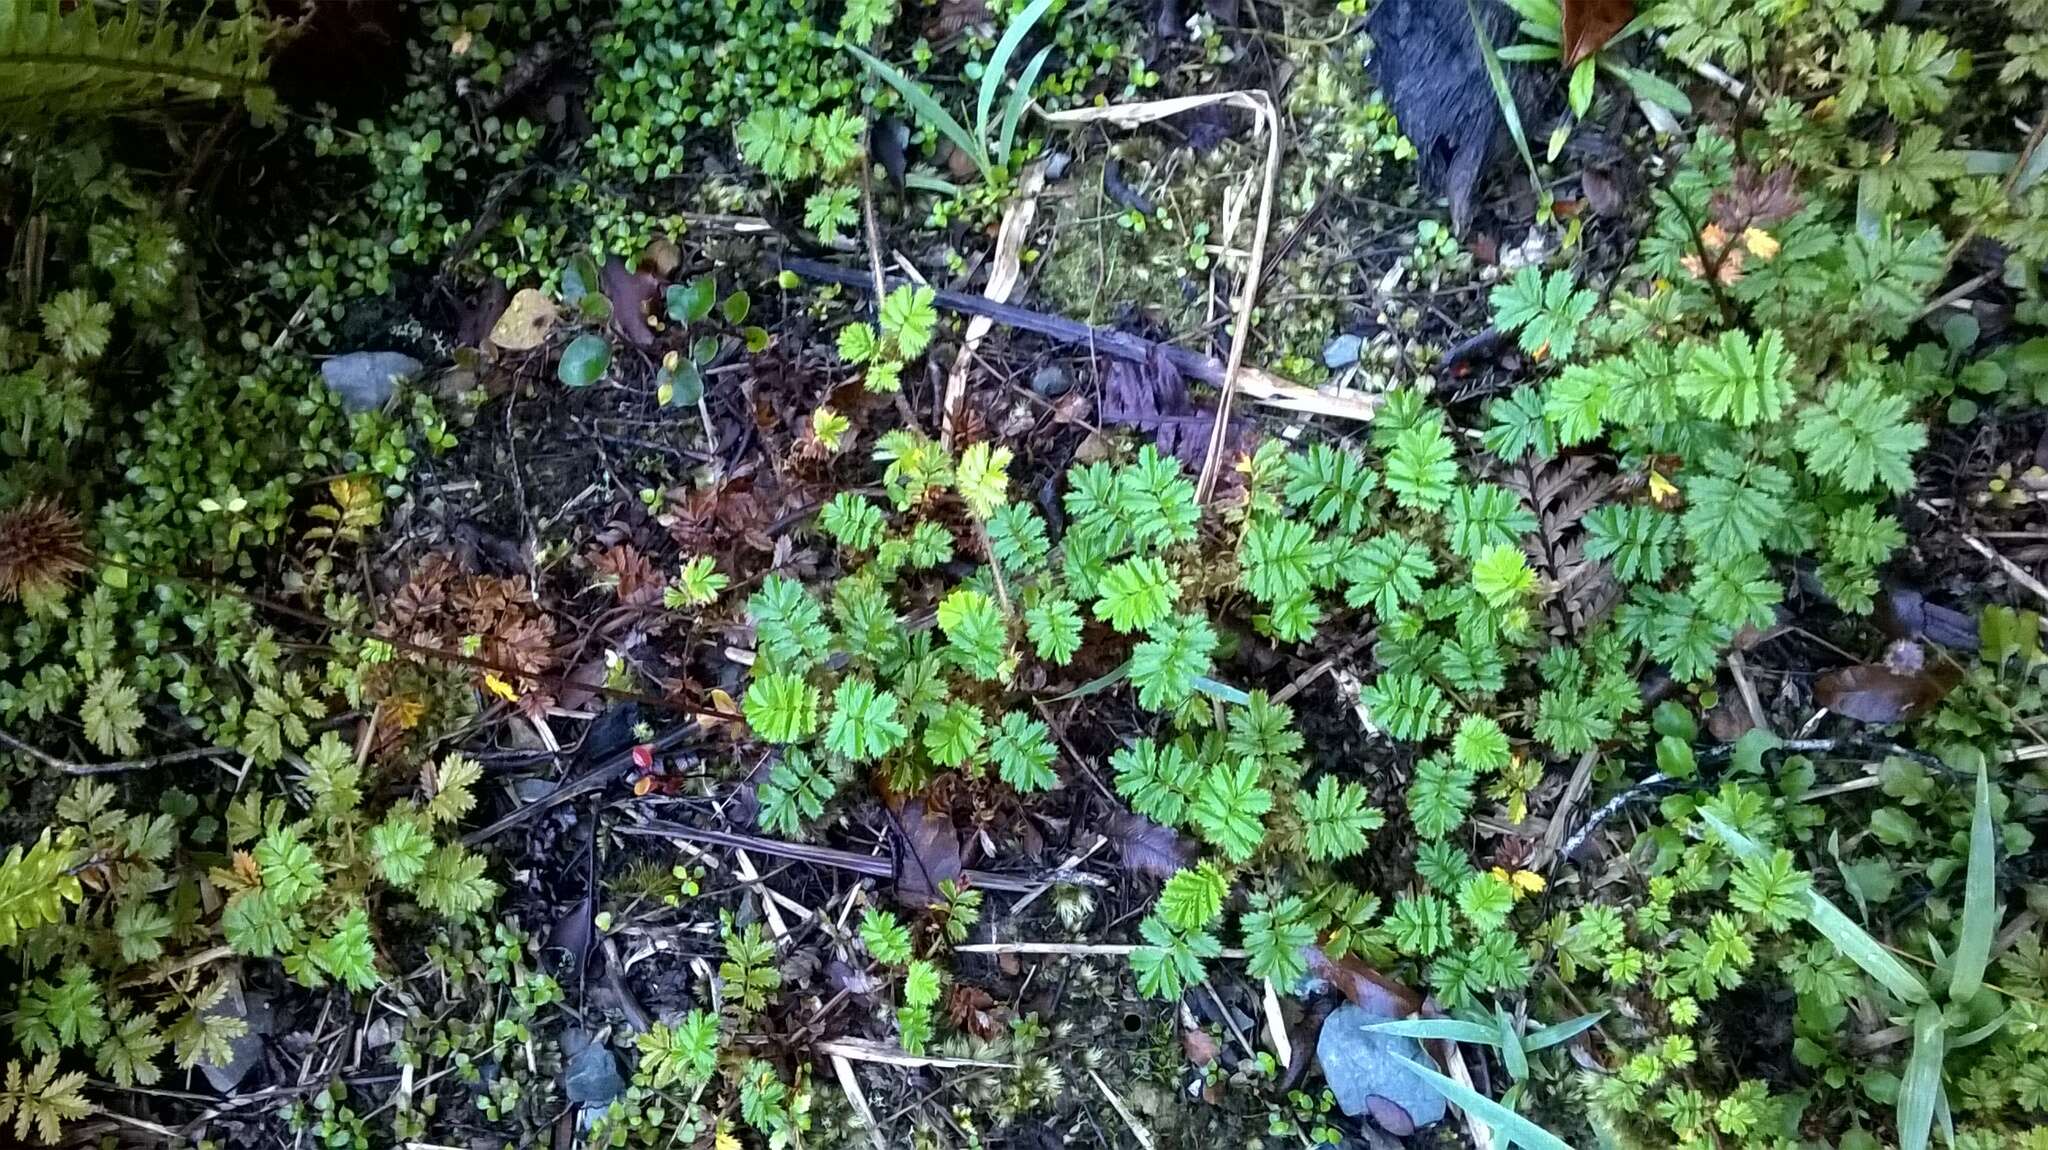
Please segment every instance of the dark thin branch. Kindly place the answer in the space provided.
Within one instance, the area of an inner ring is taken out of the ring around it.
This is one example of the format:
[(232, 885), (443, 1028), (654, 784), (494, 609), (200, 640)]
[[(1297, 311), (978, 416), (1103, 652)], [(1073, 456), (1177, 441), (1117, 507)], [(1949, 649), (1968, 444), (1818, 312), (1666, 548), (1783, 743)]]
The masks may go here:
[[(1006, 326), (1033, 333), (1061, 343), (1084, 346), (1097, 353), (1139, 364), (1148, 362), (1154, 354), (1162, 355), (1185, 376), (1219, 387), (1225, 380), (1226, 366), (1221, 360), (1117, 330), (1093, 327), (1085, 323), (987, 299), (983, 296), (934, 288), (935, 304), (956, 312), (987, 317)], [(791, 255), (782, 261), (784, 268), (805, 278), (873, 292), (876, 284), (872, 274)], [(909, 282), (899, 277), (892, 277), (890, 287)]]

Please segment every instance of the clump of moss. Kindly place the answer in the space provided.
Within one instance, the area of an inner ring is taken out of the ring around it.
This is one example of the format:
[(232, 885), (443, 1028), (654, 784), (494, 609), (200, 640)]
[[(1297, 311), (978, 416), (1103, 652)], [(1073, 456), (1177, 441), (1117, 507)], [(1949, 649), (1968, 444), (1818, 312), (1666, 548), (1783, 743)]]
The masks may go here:
[[(1263, 141), (1243, 134), (1202, 153), (1168, 144), (1161, 132), (1120, 139), (1105, 153), (1079, 165), (1053, 212), (1055, 242), (1039, 284), (1049, 303), (1062, 314), (1099, 324), (1141, 319), (1161, 335), (1179, 340), (1228, 339), (1230, 278), (1218, 269), (1241, 275), (1254, 232), (1265, 153)], [(1327, 377), (1320, 352), (1363, 298), (1360, 266), (1337, 238), (1360, 229), (1327, 227), (1329, 199), (1401, 178), (1413, 152), (1365, 72), (1366, 39), (1323, 31), (1320, 47), (1307, 53), (1282, 110), (1289, 134), (1277, 188), (1252, 356), (1258, 364), (1310, 383)], [(1279, 252), (1284, 240), (1299, 231), (1302, 239)]]

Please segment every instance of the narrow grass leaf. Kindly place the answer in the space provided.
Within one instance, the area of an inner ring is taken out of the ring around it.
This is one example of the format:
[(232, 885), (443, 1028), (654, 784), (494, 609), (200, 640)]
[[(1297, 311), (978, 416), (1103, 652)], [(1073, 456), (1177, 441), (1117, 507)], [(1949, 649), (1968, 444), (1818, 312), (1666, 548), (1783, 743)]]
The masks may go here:
[(1522, 1038), (1515, 1028), (1514, 1021), (1504, 1008), (1496, 1006), (1496, 1019), (1499, 1032), (1499, 1042), (1503, 1061), (1511, 1078), (1518, 1082), (1527, 1079), (1529, 1072), (1526, 1050)]
[(1414, 1018), (1389, 1020), (1367, 1024), (1362, 1028), (1366, 1031), (1421, 1040), (1445, 1040), (1489, 1046), (1501, 1046), (1501, 1036), (1495, 1027), (1463, 1020)]
[(1606, 1015), (1607, 1011), (1599, 1011), (1541, 1028), (1529, 1034), (1523, 1041), (1525, 1049), (1532, 1052), (1561, 1044), (1597, 1025)]
[(1006, 104), (998, 139), (998, 149), (994, 158), (998, 164), (1007, 164), (1015, 145), (1016, 132), (1024, 112), (1030, 102), (1030, 94), (1053, 48), (1049, 45), (1037, 53), (1024, 69)]
[[(1929, 998), (1924, 982), (1889, 953), (1881, 944), (1823, 896), (1810, 889), (1807, 893), (1808, 905), (1806, 917), (1842, 954), (1885, 985), (1903, 1001), (1918, 1004)], [(1714, 811), (1704, 808), (1697, 812), (1700, 818), (1738, 858), (1758, 862), (1766, 857), (1763, 847), (1736, 829)]]
[(870, 72), (896, 90), (906, 101), (915, 115), (933, 126), (975, 160), (986, 179), (989, 166), (984, 147), (943, 106), (929, 90), (894, 67), (855, 45), (844, 44), (845, 50), (855, 55)]
[(934, 176), (913, 172), (904, 175), (904, 186), (910, 189), (957, 197), (965, 190), (957, 184)]
[(1903, 1001), (1916, 1004), (1925, 1003), (1930, 997), (1924, 982), (1890, 953), (1874, 938), (1821, 895), (1809, 891), (1807, 918), (1842, 954), (1886, 986)]
[(1992, 812), (1991, 789), (1985, 764), (1980, 761), (1976, 776), (1975, 798), (1970, 836), (1961, 931), (1955, 955), (1948, 999), (1955, 1003), (1966, 1002), (1979, 991), (1997, 926), (1998, 912), (1995, 888), (1996, 844)]
[(1009, 24), (984, 68), (977, 99), (975, 129), (979, 140), (986, 141), (988, 137), (989, 117), (996, 94), (1009, 68), (1010, 61), (1032, 28), (1050, 7), (1054, 0), (1035, 0)]
[(1900, 1088), (1897, 1119), (1899, 1150), (1925, 1150), (1942, 1093), (1941, 1073), (1945, 1049), (1946, 1021), (1939, 1006), (1923, 1002), (1914, 1017), (1914, 1044)]
[(1966, 1048), (1994, 1035), (2001, 1030), (2012, 1015), (2012, 1011), (2007, 1008), (1985, 1024), (1954, 1038), (1947, 1044), (1950, 1050)]
[(1421, 1063), (1409, 1060), (1410, 1069), (1452, 1103), (1492, 1128), (1506, 1140), (1533, 1150), (1572, 1150), (1568, 1144), (1521, 1115), (1490, 1098)]
[(1194, 676), (1191, 682), (1194, 688), (1201, 693), (1229, 704), (1240, 706), (1250, 705), (1250, 697), (1245, 691), (1205, 676)]
[(1491, 40), (1487, 33), (1478, 11), (1476, 0), (1465, 0), (1467, 11), (1489, 80), (1511, 137), (1524, 161), (1533, 182), (1540, 183), (1536, 167), (1514, 97)]
[(1047, 703), (1065, 701), (1088, 696), (1110, 688), (1128, 677), (1130, 669), (1130, 660), (1128, 660), (1103, 675), (1080, 685), (1067, 693), (1045, 700)]
[(1714, 833), (1731, 853), (1746, 861), (1763, 861), (1766, 856), (1762, 846), (1737, 829), (1715, 811), (1703, 807), (1696, 812), (1698, 816)]

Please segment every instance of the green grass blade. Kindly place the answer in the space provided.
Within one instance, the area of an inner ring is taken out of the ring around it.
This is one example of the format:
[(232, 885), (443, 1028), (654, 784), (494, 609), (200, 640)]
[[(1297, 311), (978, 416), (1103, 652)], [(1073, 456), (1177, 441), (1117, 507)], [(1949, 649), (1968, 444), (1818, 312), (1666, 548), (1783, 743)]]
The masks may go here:
[(895, 89), (905, 100), (917, 117), (933, 126), (973, 158), (986, 180), (989, 169), (989, 162), (982, 145), (944, 108), (930, 91), (897, 69), (855, 45), (843, 44), (844, 49), (857, 57), (869, 72)]
[(1521, 1035), (1516, 1031), (1513, 1018), (1502, 1008), (1496, 1005), (1496, 1019), (1502, 1058), (1511, 1078), (1517, 1082), (1527, 1079), (1529, 1075), (1527, 1052)]
[(1617, 64), (1611, 67), (1624, 80), (1636, 96), (1678, 115), (1690, 115), (1694, 111), (1690, 99), (1681, 89), (1648, 71)]
[(2013, 1012), (2010, 1008), (2001, 1012), (1990, 1021), (1951, 1040), (1947, 1045), (1950, 1050), (1961, 1049), (1975, 1044), (1999, 1032), (2011, 1017)]
[(1841, 953), (1888, 988), (1904, 1002), (1916, 1004), (1928, 1002), (1929, 995), (1924, 982), (1890, 953), (1875, 939), (1824, 897), (1809, 890), (1807, 920), (1834, 944)]
[(1054, 0), (1035, 0), (1032, 4), (1017, 16), (1006, 29), (986, 64), (981, 78), (976, 107), (975, 131), (978, 141), (988, 140), (989, 117), (996, 93), (1008, 71), (1010, 61), (1027, 35), (1052, 4)]
[(1656, 12), (1652, 8), (1639, 13), (1603, 45), (1602, 51), (1624, 42), (1628, 39), (1642, 33), (1656, 24)]
[(1600, 1011), (1541, 1028), (1526, 1036), (1523, 1043), (1526, 1050), (1533, 1052), (1563, 1043), (1595, 1026), (1606, 1017), (1608, 1012)]
[(1737, 829), (1717, 812), (1707, 807), (1701, 807), (1695, 813), (1721, 841), (1726, 848), (1739, 859), (1755, 862), (1763, 860), (1766, 856), (1762, 846)]
[(1996, 843), (1990, 784), (1986, 765), (1979, 761), (1970, 836), (1961, 931), (1954, 959), (1948, 998), (1953, 1002), (1963, 1003), (1977, 994), (1982, 982), (1998, 920), (1995, 880)]
[(1249, 704), (1250, 696), (1244, 690), (1205, 676), (1194, 676), (1191, 681), (1194, 688), (1205, 695), (1233, 705), (1244, 706)]
[(1024, 111), (1030, 102), (1030, 95), (1053, 47), (1049, 45), (1040, 50), (1024, 69), (1006, 104), (998, 139), (997, 151), (993, 158), (1000, 164), (1007, 165), (1014, 146), (1015, 136)]
[(1363, 1029), (1373, 1032), (1422, 1040), (1446, 1040), (1490, 1046), (1500, 1046), (1501, 1034), (1492, 1026), (1455, 1019), (1431, 1019), (1417, 1018), (1381, 1021), (1365, 1025)]
[(1562, 7), (1559, 0), (1502, 0), (1523, 21), (1546, 28), (1561, 39)]
[(906, 172), (904, 178), (905, 188), (956, 197), (964, 193), (964, 189), (958, 185), (938, 177), (917, 172)]
[[(1903, 1001), (1916, 1004), (1926, 1002), (1929, 996), (1925, 983), (1888, 952), (1879, 942), (1822, 895), (1809, 888), (1807, 918), (1842, 954), (1886, 986)], [(1742, 859), (1759, 860), (1765, 857), (1765, 848), (1735, 828), (1712, 809), (1702, 808), (1696, 813), (1733, 854)]]
[(1409, 1068), (1452, 1103), (1487, 1125), (1509, 1142), (1536, 1150), (1571, 1150), (1569, 1144), (1512, 1110), (1428, 1066), (1410, 1059)]
[(1487, 33), (1478, 11), (1476, 0), (1465, 0), (1471, 26), (1498, 104), (1512, 139), (1525, 163), (1533, 183), (1541, 183), (1514, 97), (1490, 38)]
[(1946, 1021), (1940, 1008), (1932, 1003), (1922, 1003), (1914, 1017), (1914, 1044), (1900, 1088), (1897, 1118), (1899, 1150), (1926, 1150), (1942, 1088), (1942, 1064), (1945, 1051)]
[(1101, 676), (1082, 684), (1067, 693), (1043, 701), (1050, 703), (1070, 700), (1088, 696), (1110, 688), (1128, 677), (1131, 663), (1128, 659), (1117, 667)]

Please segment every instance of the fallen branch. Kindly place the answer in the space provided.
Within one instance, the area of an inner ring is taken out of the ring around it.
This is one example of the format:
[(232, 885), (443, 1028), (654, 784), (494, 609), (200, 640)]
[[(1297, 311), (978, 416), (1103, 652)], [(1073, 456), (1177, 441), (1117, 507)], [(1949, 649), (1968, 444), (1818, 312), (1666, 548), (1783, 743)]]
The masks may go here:
[[(1156, 352), (1173, 364), (1183, 375), (1221, 388), (1228, 375), (1227, 365), (1217, 359), (1115, 329), (1093, 327), (1085, 323), (962, 292), (934, 288), (935, 305), (963, 314), (985, 317), (1003, 325), (1045, 337), (1056, 342), (1087, 347), (1092, 352), (1135, 363), (1147, 363)], [(1240, 367), (1236, 390), (1268, 406), (1309, 414), (1370, 422), (1378, 406), (1378, 397), (1329, 395), (1256, 368)], [(871, 274), (791, 255), (783, 260), (783, 268), (804, 278), (873, 292)], [(890, 280), (891, 287), (908, 281), (899, 277)]]

